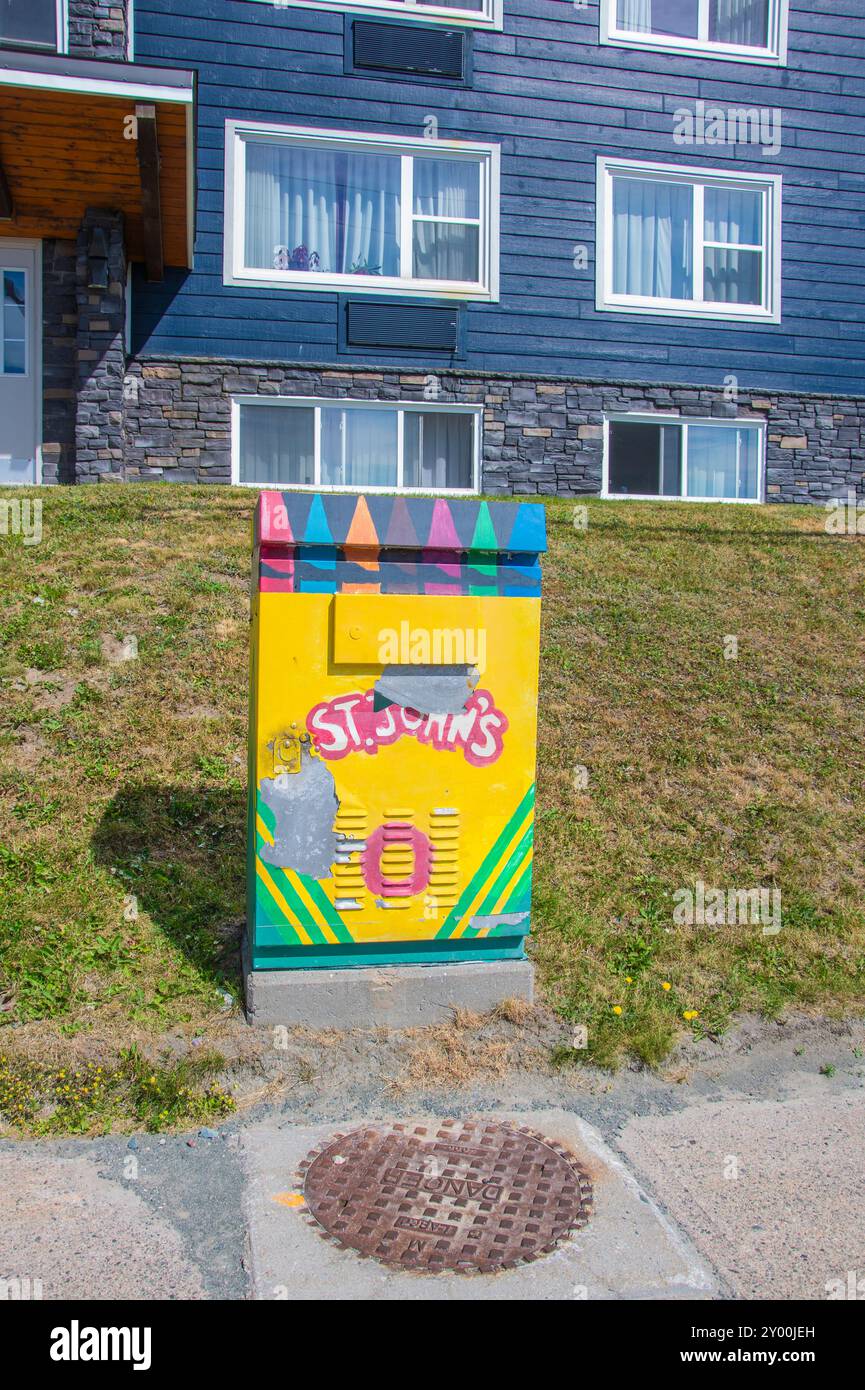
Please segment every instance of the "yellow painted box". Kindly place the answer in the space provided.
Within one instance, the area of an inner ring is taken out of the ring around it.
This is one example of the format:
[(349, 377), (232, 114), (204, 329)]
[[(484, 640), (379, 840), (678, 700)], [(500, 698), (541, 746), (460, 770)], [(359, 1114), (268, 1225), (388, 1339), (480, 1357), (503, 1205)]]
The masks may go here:
[(521, 957), (530, 923), (541, 574), (539, 556), (546, 547), (542, 504), (352, 495), (263, 492), (257, 505), (254, 534), (249, 760), (248, 889), (249, 955), (253, 970), (354, 967), (389, 962), (421, 963)]

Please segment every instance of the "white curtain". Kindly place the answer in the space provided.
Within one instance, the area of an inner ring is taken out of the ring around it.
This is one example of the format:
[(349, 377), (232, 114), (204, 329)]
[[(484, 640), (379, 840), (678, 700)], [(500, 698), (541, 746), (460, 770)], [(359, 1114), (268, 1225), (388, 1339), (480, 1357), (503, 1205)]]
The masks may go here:
[(696, 497), (736, 499), (757, 498), (757, 458), (759, 433), (753, 429), (690, 426), (688, 430), (688, 496)]
[(293, 484), (312, 484), (314, 480), (314, 413), (312, 408), (250, 405), (241, 407), (240, 428), (240, 481), (246, 483), (271, 484), (279, 486)]
[(724, 43), (758, 47), (765, 47), (768, 40), (768, 10), (769, 0), (710, 0), (709, 36), (712, 41)]
[(617, 24), (618, 28), (632, 32), (645, 33), (652, 33), (652, 0), (618, 0)]
[(246, 154), (246, 265), (252, 267), (382, 275), (399, 274), (399, 208), (400, 160), (394, 156), (309, 149), (266, 143), (248, 142)]
[(692, 294), (692, 190), (690, 185), (649, 180), (614, 178), (613, 287), (615, 293), (687, 300)]
[(421, 220), (416, 218), (477, 218), (479, 214), (479, 168), (477, 164), (462, 161), (415, 158), (413, 166), (413, 195), (414, 229), (413, 270), (416, 277), (476, 282), (479, 273), (478, 256), (479, 239), (477, 226)]
[[(762, 196), (754, 191), (707, 187), (705, 191), (705, 211), (704, 230), (705, 240), (746, 245), (762, 245)], [(707, 247), (705, 253), (705, 299), (716, 302), (758, 304), (762, 301), (762, 252)]]
[(327, 407), (321, 411), (321, 483), (327, 485), (396, 487), (397, 481), (397, 443), (398, 413), (394, 410), (359, 409)]
[(470, 488), (472, 483), (472, 418), (469, 414), (429, 412), (405, 412), (404, 464), (404, 486), (434, 490), (450, 488)]

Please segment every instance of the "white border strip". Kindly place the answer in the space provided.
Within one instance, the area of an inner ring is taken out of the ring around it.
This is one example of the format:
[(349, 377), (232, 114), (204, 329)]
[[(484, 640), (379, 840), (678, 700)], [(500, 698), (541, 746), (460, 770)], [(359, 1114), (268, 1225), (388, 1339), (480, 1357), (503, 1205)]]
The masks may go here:
[(154, 84), (105, 80), (64, 74), (47, 74), (14, 69), (0, 68), (0, 86), (122, 97), (135, 100), (192, 105), (194, 96), (192, 87), (165, 87)]

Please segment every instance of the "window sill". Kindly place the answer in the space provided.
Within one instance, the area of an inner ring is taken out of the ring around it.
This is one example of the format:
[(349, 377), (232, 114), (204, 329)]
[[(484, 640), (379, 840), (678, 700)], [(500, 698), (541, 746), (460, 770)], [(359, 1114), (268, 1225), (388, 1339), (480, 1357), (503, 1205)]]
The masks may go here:
[(687, 503), (699, 505), (713, 504), (730, 505), (760, 505), (763, 499), (759, 498), (729, 498), (707, 497), (689, 497), (653, 494), (618, 493), (603, 491), (600, 495), (600, 499), (625, 502), (632, 501), (639, 501), (673, 503)]
[(604, 300), (598, 300), (595, 307), (598, 312), (604, 312), (684, 318), (695, 320), (722, 322), (780, 324), (782, 316), (771, 309), (748, 306), (737, 311), (729, 305), (726, 309), (720, 309), (714, 304), (688, 304), (666, 301), (651, 302), (624, 298), (620, 299), (609, 298)]
[(454, 12), (443, 6), (439, 8), (427, 8), (420, 5), (407, 5), (400, 0), (380, 0), (380, 4), (372, 0), (368, 4), (361, 0), (282, 0), (283, 8), (309, 9), (376, 17), (390, 17), (427, 24), (443, 24), (450, 28), (461, 27), (483, 30), (503, 31), (503, 6), (500, 0), (491, 0), (486, 13), (468, 11)]
[(769, 66), (786, 66), (786, 55), (776, 51), (739, 48), (719, 44), (703, 43), (696, 40), (678, 43), (665, 40), (659, 37), (621, 35), (617, 34), (601, 36), (601, 45), (612, 46), (662, 54), (667, 56), (700, 57), (742, 64)]
[(410, 487), (399, 487), (395, 484), (384, 486), (340, 484), (304, 484), (269, 482), (249, 482), (232, 479), (232, 486), (262, 489), (274, 489), (286, 492), (372, 494), (401, 496), (456, 497), (473, 497), (479, 495), (480, 488), (465, 488), (437, 489)]
[(465, 300), (492, 302), (496, 297), (491, 290), (477, 284), (431, 280), (402, 281), (393, 277), (373, 276), (331, 275), (303, 272), (279, 272), (255, 271), (248, 273), (225, 274), (224, 284), (228, 286), (322, 293), (371, 294), (411, 298)]

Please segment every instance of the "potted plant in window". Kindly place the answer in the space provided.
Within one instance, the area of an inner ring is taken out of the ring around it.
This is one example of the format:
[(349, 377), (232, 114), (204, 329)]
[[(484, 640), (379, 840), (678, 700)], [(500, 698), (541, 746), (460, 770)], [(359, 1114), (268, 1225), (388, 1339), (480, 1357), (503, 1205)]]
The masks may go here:
[(277, 245), (274, 249), (273, 266), (279, 270), (314, 271), (320, 268), (320, 257), (316, 251), (309, 251), (305, 245), (301, 244), (290, 251), (287, 246)]

